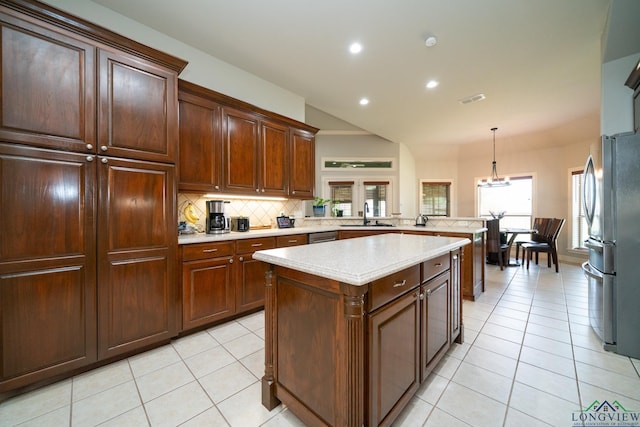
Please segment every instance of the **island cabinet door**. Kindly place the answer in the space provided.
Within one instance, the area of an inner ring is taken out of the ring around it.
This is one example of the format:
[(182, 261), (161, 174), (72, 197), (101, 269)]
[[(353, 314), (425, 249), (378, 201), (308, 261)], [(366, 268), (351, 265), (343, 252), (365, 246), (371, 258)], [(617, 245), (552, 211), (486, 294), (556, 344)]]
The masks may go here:
[(450, 272), (446, 271), (422, 285), (421, 291), (422, 350), (422, 369), (421, 378), (423, 382), (448, 349), (449, 345), (449, 313), (448, 309), (450, 277)]
[(410, 400), (419, 386), (419, 374), (420, 370), (419, 347), (420, 309), (418, 290), (416, 289), (371, 313), (368, 320), (369, 336), (369, 396), (368, 425), (372, 426), (389, 423), (398, 415)]

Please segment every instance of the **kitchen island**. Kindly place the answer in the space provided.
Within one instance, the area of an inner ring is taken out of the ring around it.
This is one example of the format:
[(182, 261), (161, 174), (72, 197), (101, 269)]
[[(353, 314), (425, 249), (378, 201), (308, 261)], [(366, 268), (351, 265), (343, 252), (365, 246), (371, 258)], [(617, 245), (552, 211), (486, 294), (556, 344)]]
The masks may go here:
[(271, 264), (265, 279), (265, 374), (262, 380), (262, 403), (271, 410), (282, 401), (307, 425), (359, 426), (366, 425), (389, 425), (403, 409), (454, 340), (461, 343), (463, 338), (462, 301), (460, 290), (460, 249), (470, 243), (469, 239), (401, 234), (384, 234), (373, 236), (255, 252), (254, 258)]

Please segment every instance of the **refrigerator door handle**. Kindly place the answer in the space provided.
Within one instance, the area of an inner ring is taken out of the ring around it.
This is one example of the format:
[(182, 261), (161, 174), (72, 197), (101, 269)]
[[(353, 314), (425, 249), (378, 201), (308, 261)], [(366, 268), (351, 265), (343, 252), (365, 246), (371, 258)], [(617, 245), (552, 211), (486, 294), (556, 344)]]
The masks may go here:
[(582, 265), (582, 269), (584, 274), (589, 277), (597, 280), (602, 281), (604, 280), (604, 275), (596, 269), (591, 269), (589, 262), (584, 262)]
[(584, 241), (585, 245), (586, 248), (595, 250), (601, 253), (603, 252), (604, 246), (602, 243), (596, 242), (594, 244), (594, 240), (589, 239)]
[(593, 157), (590, 154), (585, 165), (583, 174), (584, 178), (583, 195), (583, 206), (585, 214), (589, 227), (592, 227), (596, 205), (596, 181), (594, 161)]
[(616, 339), (616, 324), (614, 318), (614, 296), (615, 276), (610, 274), (604, 274), (596, 269), (591, 267), (587, 261), (582, 266), (583, 273), (588, 277), (595, 280), (602, 288), (602, 300), (597, 302), (601, 304), (602, 316), (601, 320), (603, 332), (602, 338), (605, 344), (608, 344), (610, 349), (614, 349), (611, 346), (615, 345)]

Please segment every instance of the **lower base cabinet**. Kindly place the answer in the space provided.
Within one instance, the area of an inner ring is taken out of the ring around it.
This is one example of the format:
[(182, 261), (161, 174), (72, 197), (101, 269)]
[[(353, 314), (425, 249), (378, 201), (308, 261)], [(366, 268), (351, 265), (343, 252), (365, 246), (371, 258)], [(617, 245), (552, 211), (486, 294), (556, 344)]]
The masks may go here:
[(239, 313), (264, 306), (264, 281), (265, 275), (269, 267), (266, 263), (253, 259), (252, 254), (259, 250), (271, 249), (276, 247), (276, 241), (275, 237), (267, 237), (238, 240), (236, 242), (236, 273), (235, 277), (236, 311)]
[(369, 358), (370, 373), (369, 380), (369, 415), (370, 425), (379, 425), (395, 418), (413, 396), (419, 387), (420, 380), (420, 302), (418, 290), (415, 290), (391, 303), (383, 309), (376, 311), (368, 316), (368, 322), (370, 333), (369, 346), (371, 350)]
[(448, 349), (454, 337), (461, 341), (462, 331), (459, 249), (361, 286), (353, 286), (280, 266), (274, 266), (267, 276), (265, 308), (265, 374), (262, 380), (262, 403), (270, 410), (283, 402), (307, 425), (364, 426), (391, 425)]
[(187, 245), (182, 248), (183, 259), (182, 276), (182, 329), (185, 330), (206, 325), (227, 318), (235, 313), (235, 295), (233, 287), (233, 242), (222, 242)]

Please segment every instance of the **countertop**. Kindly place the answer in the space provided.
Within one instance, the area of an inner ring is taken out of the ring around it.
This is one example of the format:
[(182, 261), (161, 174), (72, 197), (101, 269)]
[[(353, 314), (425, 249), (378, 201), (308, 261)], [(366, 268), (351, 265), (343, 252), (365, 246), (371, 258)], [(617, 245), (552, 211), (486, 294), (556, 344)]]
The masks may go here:
[(178, 244), (184, 244), (201, 243), (222, 241), (243, 239), (276, 236), (282, 236), (294, 234), (303, 234), (330, 231), (350, 230), (383, 231), (412, 231), (439, 232), (474, 234), (486, 231), (486, 228), (453, 227), (419, 226), (395, 226), (391, 227), (347, 225), (344, 226), (333, 225), (329, 226), (312, 226), (281, 229), (276, 228), (251, 230), (247, 232), (234, 232), (219, 234), (210, 234), (202, 233), (178, 235)]
[(423, 236), (411, 234), (381, 234), (362, 238), (340, 240), (315, 244), (265, 250), (254, 253), (253, 258), (262, 261), (354, 285), (360, 286), (402, 270), (471, 243), (470, 239), (451, 237)]

